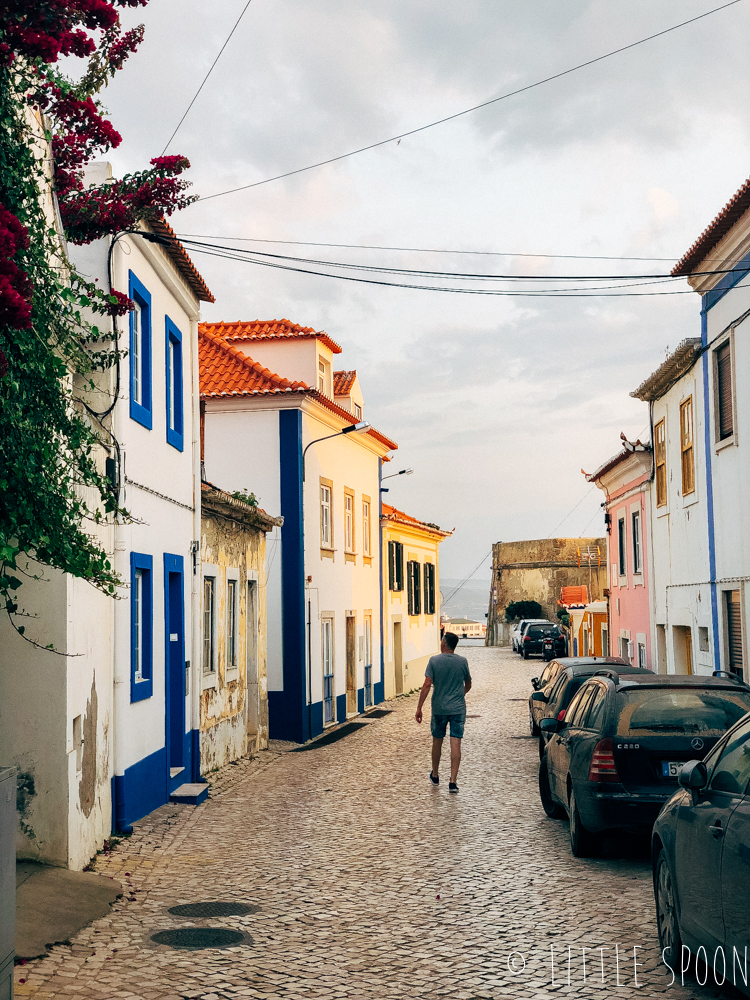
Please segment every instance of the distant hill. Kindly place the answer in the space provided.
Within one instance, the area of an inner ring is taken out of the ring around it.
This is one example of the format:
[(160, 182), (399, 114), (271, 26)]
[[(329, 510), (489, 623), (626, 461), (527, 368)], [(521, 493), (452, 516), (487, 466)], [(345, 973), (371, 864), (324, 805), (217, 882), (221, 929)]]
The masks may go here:
[[(441, 603), (440, 612), (451, 617), (463, 617), (484, 623), (489, 603), (490, 577), (485, 580), (477, 579), (471, 579), (445, 604)], [(444, 598), (448, 598), (452, 591), (461, 584), (462, 580), (440, 577), (440, 590)]]

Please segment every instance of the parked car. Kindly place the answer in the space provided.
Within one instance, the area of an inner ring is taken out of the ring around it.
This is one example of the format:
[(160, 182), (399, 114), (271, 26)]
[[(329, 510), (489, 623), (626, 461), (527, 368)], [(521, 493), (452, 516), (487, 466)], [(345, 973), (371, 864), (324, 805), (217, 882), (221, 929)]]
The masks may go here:
[(543, 651), (543, 644), (546, 638), (552, 638), (554, 645), (554, 653), (558, 656), (564, 656), (567, 651), (567, 637), (561, 626), (551, 623), (538, 624), (533, 622), (526, 629), (521, 638), (521, 655), (525, 659), (532, 655), (541, 655)]
[(624, 674), (608, 669), (588, 679), (571, 701), (563, 721), (546, 717), (539, 724), (541, 730), (552, 734), (540, 764), (539, 789), (543, 807), (549, 816), (569, 815), (571, 850), (577, 858), (598, 854), (603, 832), (615, 829), (649, 833), (664, 802), (673, 794), (681, 766), (699, 752), (709, 751), (750, 708), (750, 688), (742, 682), (716, 677)]
[(695, 957), (702, 948), (707, 966), (713, 966), (716, 983), (724, 978), (750, 997), (750, 980), (745, 963), (750, 924), (750, 716), (743, 717), (702, 761), (692, 760), (683, 766), (678, 777), (679, 790), (668, 800), (655, 823), (652, 838), (653, 875), (660, 949), (670, 967), (680, 972), (681, 964), (690, 964), (682, 950), (684, 944)]
[(619, 674), (648, 674), (653, 676), (653, 672), (633, 666), (620, 657), (571, 657), (556, 660), (561, 667), (548, 689), (533, 691), (529, 699), (530, 723), (532, 734), (539, 733), (539, 748), (540, 760), (543, 755), (549, 738), (549, 734), (541, 733), (538, 728), (542, 718), (556, 718), (560, 723), (564, 720), (566, 711), (573, 697), (588, 678), (605, 669), (613, 669)]
[(520, 653), (520, 644), (526, 628), (532, 624), (553, 624), (544, 619), (523, 619), (512, 626), (510, 634), (512, 648), (514, 652)]

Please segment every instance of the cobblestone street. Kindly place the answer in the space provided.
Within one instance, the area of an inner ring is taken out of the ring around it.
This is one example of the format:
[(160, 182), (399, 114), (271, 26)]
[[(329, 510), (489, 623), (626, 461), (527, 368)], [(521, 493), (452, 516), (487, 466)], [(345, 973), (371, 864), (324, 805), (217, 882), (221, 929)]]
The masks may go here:
[[(404, 998), (606, 997), (735, 998), (738, 994), (675, 981), (658, 961), (649, 860), (644, 845), (610, 842), (600, 860), (574, 860), (569, 851), (567, 822), (545, 818), (537, 793), (538, 747), (528, 735), (527, 695), (540, 663), (522, 660), (505, 650), (459, 647), (468, 655), (473, 675), (458, 796), (448, 794), (445, 757), (439, 789), (428, 782), (430, 727), (414, 723), (415, 694), (385, 705), (394, 711), (329, 746), (300, 753), (279, 747), (216, 773), (208, 801), (200, 807), (167, 806), (136, 825), (133, 836), (96, 860), (96, 872), (118, 878), (128, 891), (111, 913), (44, 958), (15, 969), (18, 996), (104, 998), (331, 998), (397, 1000)], [(241, 945), (225, 949), (177, 950), (150, 942), (155, 931), (191, 925), (233, 927), (249, 935)], [(247, 916), (192, 920), (168, 914), (170, 906), (212, 900), (240, 901), (260, 908)], [(634, 946), (638, 963), (638, 988), (634, 976)]]

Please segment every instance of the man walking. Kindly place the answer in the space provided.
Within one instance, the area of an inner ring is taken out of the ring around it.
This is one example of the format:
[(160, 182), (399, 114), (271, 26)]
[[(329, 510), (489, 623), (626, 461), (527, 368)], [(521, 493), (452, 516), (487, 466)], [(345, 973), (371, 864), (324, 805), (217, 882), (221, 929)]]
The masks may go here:
[(451, 756), (451, 769), (449, 792), (458, 793), (457, 776), (461, 759), (461, 741), (463, 736), (466, 713), (465, 697), (472, 685), (468, 662), (464, 657), (456, 654), (455, 649), (458, 643), (458, 635), (447, 631), (442, 638), (440, 647), (441, 653), (431, 657), (427, 665), (424, 684), (421, 690), (415, 717), (418, 724), (422, 722), (422, 707), (433, 683), (431, 729), (433, 739), (431, 781), (435, 785), (439, 784), (439, 767), (446, 728), (450, 726)]

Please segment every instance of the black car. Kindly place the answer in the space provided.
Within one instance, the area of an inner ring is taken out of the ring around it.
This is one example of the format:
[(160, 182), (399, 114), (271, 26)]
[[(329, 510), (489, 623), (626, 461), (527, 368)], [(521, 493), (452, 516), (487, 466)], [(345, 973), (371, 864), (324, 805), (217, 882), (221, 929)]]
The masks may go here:
[[(556, 718), (560, 723), (564, 720), (566, 711), (573, 697), (587, 679), (603, 669), (614, 669), (619, 675), (628, 674), (646, 674), (654, 676), (652, 671), (630, 665), (621, 657), (579, 657), (561, 659), (557, 661), (562, 667), (547, 690), (533, 691), (529, 699), (529, 707), (532, 729), (537, 729), (542, 718)], [(543, 756), (550, 734), (539, 732), (539, 755)]]
[(578, 857), (592, 856), (598, 852), (603, 832), (615, 829), (649, 832), (664, 802), (673, 794), (682, 764), (709, 749), (750, 709), (750, 687), (739, 681), (714, 677), (624, 674), (608, 669), (586, 681), (570, 703), (563, 723), (551, 717), (541, 721), (540, 728), (552, 734), (540, 765), (539, 788), (543, 807), (549, 816), (569, 815), (572, 854)]
[(567, 639), (564, 631), (560, 625), (548, 624), (530, 624), (523, 634), (520, 644), (520, 652), (523, 658), (527, 659), (531, 654), (542, 654), (544, 638), (553, 637), (555, 655), (564, 656), (567, 650)]
[(750, 714), (733, 727), (703, 761), (693, 760), (683, 766), (678, 777), (680, 788), (667, 802), (655, 823), (652, 839), (654, 886), (660, 947), (667, 964), (681, 976), (681, 966), (689, 967), (690, 957), (683, 949), (683, 945), (712, 970), (712, 979), (719, 984), (724, 978), (750, 997), (750, 978), (746, 957), (750, 928)]

